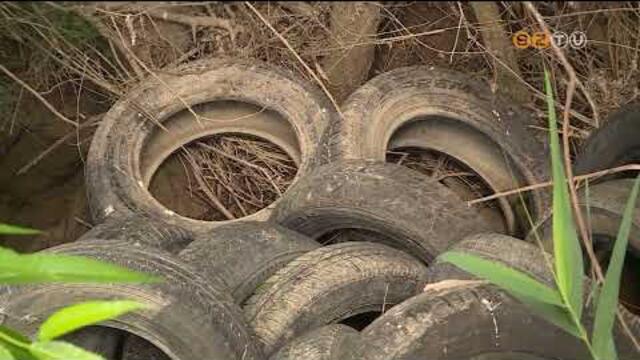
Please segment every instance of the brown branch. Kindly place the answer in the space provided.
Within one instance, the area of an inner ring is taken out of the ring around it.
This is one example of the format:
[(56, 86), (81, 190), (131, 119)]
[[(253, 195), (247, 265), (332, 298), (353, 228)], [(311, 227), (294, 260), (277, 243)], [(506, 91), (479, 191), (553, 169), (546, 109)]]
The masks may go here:
[(234, 32), (234, 28), (232, 22), (226, 19), (208, 16), (193, 16), (176, 13), (158, 9), (148, 9), (143, 12), (154, 18), (166, 21), (178, 23), (194, 27), (198, 26), (207, 27), (220, 28), (225, 29), (231, 32)]
[(208, 186), (202, 177), (202, 173), (200, 172), (198, 167), (195, 161), (187, 149), (183, 148), (185, 151), (186, 155), (185, 157), (191, 166), (194, 172), (194, 177), (199, 186), (203, 192), (209, 199), (228, 220), (232, 220), (236, 218), (224, 205), (213, 192)]
[(56, 141), (51, 145), (32, 160), (17, 171), (16, 175), (21, 175), (25, 173), (31, 169), (52, 152), (58, 147), (68, 140), (73, 136), (78, 134), (77, 132), (84, 128), (94, 125), (102, 119), (105, 113), (93, 116), (88, 120), (78, 126), (75, 131), (67, 134), (61, 138)]
[[(541, 189), (552, 186), (554, 182), (549, 181), (541, 183), (526, 186), (498, 193), (488, 196), (472, 200), (467, 202), (468, 205), (472, 205), (500, 198), (525, 192)], [(572, 177), (574, 182), (590, 179), (630, 170), (640, 170), (640, 164), (630, 164), (582, 175)]]
[(331, 102), (334, 107), (340, 118), (344, 118), (341, 110), (336, 100), (319, 77), (300, 56), (282, 34), (280, 34), (256, 8), (248, 2), (245, 2), (245, 5), (270, 29), (295, 57), (312, 77), (314, 80), (321, 88)]
[(5, 67), (0, 64), (0, 69), (8, 76), (35, 96), (39, 100), (57, 117), (63, 121), (75, 127), (78, 127), (78, 123), (70, 119), (63, 115), (59, 112), (41, 95), (35, 90), (14, 74)]
[[(374, 58), (375, 44), (369, 40), (375, 39), (381, 18), (380, 13), (381, 5), (377, 3), (359, 2), (337, 2), (332, 4), (330, 32), (328, 38), (343, 50), (329, 51), (326, 56), (322, 59), (321, 66), (326, 75), (327, 85), (339, 102), (341, 102), (366, 80)], [(357, 46), (350, 46), (359, 43), (365, 43), (365, 45)]]

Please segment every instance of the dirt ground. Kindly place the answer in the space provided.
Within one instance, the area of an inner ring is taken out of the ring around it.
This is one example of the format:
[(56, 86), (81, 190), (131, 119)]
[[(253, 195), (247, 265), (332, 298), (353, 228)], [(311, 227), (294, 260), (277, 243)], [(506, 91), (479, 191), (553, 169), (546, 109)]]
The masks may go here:
[[(23, 251), (32, 251), (75, 239), (92, 226), (86, 207), (83, 166), (91, 136), (103, 113), (142, 79), (164, 67), (178, 65), (195, 59), (233, 56), (263, 60), (291, 70), (312, 82), (323, 81), (338, 104), (356, 88), (373, 76), (401, 66), (432, 65), (456, 69), (488, 80), (493, 91), (507, 93), (540, 118), (540, 126), (532, 130), (541, 137), (545, 137), (544, 108), (541, 90), (543, 65), (552, 71), (560, 104), (564, 99), (566, 71), (551, 50), (516, 50), (511, 43), (511, 34), (523, 29), (531, 31), (539, 27), (532, 14), (519, 3), (497, 2), (482, 6), (473, 3), (435, 2), (354, 3), (343, 5), (328, 2), (308, 3), (297, 2), (177, 4), (173, 2), (63, 3), (53, 4), (0, 3), (0, 64), (3, 70), (0, 74), (0, 222), (19, 224), (46, 231), (35, 239), (5, 237), (1, 242)], [(580, 83), (572, 106), (572, 140), (576, 146), (611, 113), (621, 105), (637, 100), (639, 92), (640, 9), (637, 3), (568, 2), (558, 3), (535, 3), (550, 28), (567, 32), (584, 31), (590, 41), (584, 49), (565, 51)], [(157, 197), (170, 198), (182, 190), (166, 186)], [(79, 123), (77, 128), (63, 119)]]

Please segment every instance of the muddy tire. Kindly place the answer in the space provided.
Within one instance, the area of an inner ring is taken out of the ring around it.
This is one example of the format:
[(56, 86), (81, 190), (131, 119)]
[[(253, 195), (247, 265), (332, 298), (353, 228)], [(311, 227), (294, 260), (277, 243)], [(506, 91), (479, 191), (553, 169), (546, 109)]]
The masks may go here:
[(273, 215), (273, 220), (284, 226), (307, 235), (315, 240), (341, 229), (356, 229), (367, 232), (368, 241), (380, 242), (404, 250), (421, 259), (428, 262), (455, 242), (470, 234), (489, 230), (489, 226), (480, 220), (476, 209), (469, 207), (444, 186), (435, 181), (431, 181), (422, 174), (399, 165), (368, 161), (351, 160), (332, 163), (318, 169), (291, 188), (282, 200)]
[[(223, 133), (239, 133), (261, 137), (281, 147), (298, 163), (298, 174), (294, 180), (310, 171), (316, 162), (316, 152), (320, 136), (334, 112), (320, 93), (293, 76), (262, 63), (236, 59), (215, 59), (195, 62), (160, 74), (129, 93), (126, 98), (116, 103), (105, 116), (92, 141), (86, 168), (86, 180), (92, 217), (99, 223), (110, 217), (131, 213), (144, 213), (173, 225), (197, 231), (206, 231), (228, 221), (208, 222), (191, 219), (177, 214), (165, 207), (151, 195), (148, 189), (154, 174), (163, 161), (182, 146), (202, 137)], [(271, 206), (241, 219), (263, 220), (267, 219)], [(196, 119), (186, 108), (186, 104), (202, 117)], [(232, 104), (224, 99), (234, 99)]]
[[(551, 286), (555, 286), (552, 273), (547, 265), (553, 263), (551, 256), (543, 252), (536, 245), (506, 235), (490, 233), (483, 233), (469, 236), (453, 246), (448, 250), (472, 254), (493, 262), (497, 262), (525, 273), (537, 280)], [(474, 276), (449, 263), (436, 259), (435, 263), (429, 267), (429, 284), (436, 283), (446, 280), (478, 280)], [(545, 255), (548, 259), (549, 263), (545, 259)]]
[(589, 354), (582, 342), (562, 330), (551, 325), (505, 293), (487, 285), (442, 286), (438, 289), (430, 290), (401, 303), (376, 320), (361, 333), (365, 344), (361, 350), (355, 350), (358, 356), (353, 358), (372, 360), (407, 360), (412, 359), (448, 360), (471, 359), (475, 356), (503, 352), (511, 352), (513, 359), (529, 354), (545, 359), (581, 360), (589, 358)]
[(361, 341), (359, 332), (347, 326), (339, 324), (331, 324), (309, 332), (295, 339), (280, 349), (277, 353), (270, 357), (270, 360), (344, 360), (347, 353)]
[[(516, 269), (549, 286), (555, 288), (555, 284), (553, 274), (550, 269), (553, 263), (552, 256), (540, 250), (536, 245), (514, 238), (497, 234), (478, 234), (469, 237), (454, 246), (451, 250), (476, 255), (488, 260), (500, 263), (508, 267)], [(503, 299), (509, 298), (500, 306), (505, 306), (513, 311), (510, 315), (522, 323), (525, 329), (531, 320), (536, 340), (540, 344), (546, 341), (555, 341), (559, 344), (567, 344), (564, 340), (549, 338), (545, 334), (557, 334), (564, 337), (566, 333), (550, 323), (537, 316), (534, 310), (507, 295), (504, 291), (496, 287), (487, 285), (481, 287)], [(469, 286), (467, 282), (481, 280), (451, 264), (437, 260), (435, 264), (429, 267), (428, 274), (429, 284), (425, 291), (438, 291), (452, 287), (462, 287)], [(620, 355), (625, 354), (620, 358), (631, 359), (638, 357), (632, 344), (618, 324), (616, 327), (617, 345)], [(594, 310), (591, 302), (586, 301), (591, 298), (590, 290), (591, 286), (589, 279), (585, 277), (585, 300), (587, 304), (582, 321), (588, 330), (592, 326)], [(640, 320), (620, 305), (619, 310), (635, 337), (640, 334)], [(574, 355), (570, 357), (568, 352), (566, 356), (554, 355), (562, 359), (582, 359), (582, 357)], [(495, 347), (494, 352), (516, 351), (509, 347), (502, 348)], [(541, 357), (553, 358), (554, 352), (537, 353)], [(517, 339), (519, 330), (513, 330)], [(540, 350), (548, 347), (540, 345)], [(491, 299), (492, 305), (497, 303)], [(500, 324), (500, 318), (496, 320)], [(526, 352), (524, 347), (521, 351)]]
[[(324, 157), (327, 162), (342, 159), (372, 159), (384, 162), (387, 150), (402, 147), (413, 147), (432, 150), (449, 155), (477, 173), (494, 192), (508, 190), (548, 180), (548, 163), (545, 148), (527, 133), (526, 127), (535, 122), (524, 110), (487, 90), (489, 85), (458, 72), (444, 69), (422, 66), (395, 69), (377, 76), (361, 87), (348, 98), (343, 108), (344, 120), (336, 118), (323, 136), (329, 145)], [(535, 220), (542, 213), (548, 200), (544, 192), (530, 193), (527, 206)], [(501, 206), (506, 217), (517, 220), (522, 213), (520, 197), (514, 196)], [(528, 224), (521, 223), (522, 230), (528, 229)], [(517, 230), (511, 224), (512, 232)]]
[(244, 308), (246, 316), (263, 345), (266, 354), (271, 354), (292, 339), (306, 332), (327, 324), (337, 323), (355, 315), (377, 311), (381, 312), (415, 294), (422, 286), (426, 277), (427, 268), (416, 259), (402, 252), (380, 244), (359, 242), (337, 244), (320, 248), (297, 258), (266, 281), (247, 302)]
[[(640, 138), (638, 135), (640, 132), (640, 103), (628, 105), (612, 115), (603, 126), (594, 131), (585, 142), (574, 163), (575, 173), (580, 175), (607, 169), (628, 164), (640, 162)], [(609, 179), (622, 176), (619, 174), (605, 177), (605, 179)]]
[(140, 245), (147, 246), (176, 254), (193, 241), (193, 234), (189, 231), (185, 229), (165, 223), (141, 214), (132, 214), (122, 217), (110, 217), (107, 221), (96, 226), (77, 240), (79, 241), (92, 240), (116, 240), (125, 241)]
[(207, 234), (200, 235), (197, 240), (180, 253), (179, 257), (206, 278), (219, 278), (223, 280), (230, 293), (237, 303), (242, 304), (255, 290), (259, 286), (278, 270), (294, 259), (321, 246), (320, 244), (303, 235), (274, 224), (263, 222), (244, 222), (242, 223), (225, 225), (215, 229)]
[(96, 284), (90, 285), (52, 284), (24, 287), (3, 288), (0, 294), (0, 303), (6, 316), (2, 324), (31, 336), (36, 334), (37, 328), (46, 317), (62, 307), (86, 300), (131, 299), (147, 305), (149, 309), (125, 315), (113, 321), (104, 322), (104, 326), (121, 329), (146, 339), (172, 358), (188, 360), (201, 358), (212, 359), (263, 359), (253, 336), (243, 320), (241, 310), (230, 297), (168, 254), (127, 242), (109, 241), (84, 241), (57, 247), (46, 251), (62, 254), (84, 256), (110, 262), (136, 270), (162, 277), (164, 281), (157, 284)]

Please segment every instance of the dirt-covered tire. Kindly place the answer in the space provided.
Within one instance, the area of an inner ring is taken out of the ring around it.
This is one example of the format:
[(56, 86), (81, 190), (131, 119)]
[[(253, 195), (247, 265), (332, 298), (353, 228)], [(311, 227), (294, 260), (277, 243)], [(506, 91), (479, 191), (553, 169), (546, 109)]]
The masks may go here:
[(414, 360), (418, 359), (443, 360), (476, 359), (476, 356), (508, 351), (513, 355), (510, 359), (517, 359), (524, 355), (534, 355), (535, 359), (585, 360), (590, 356), (582, 342), (564, 331), (551, 325), (505, 293), (491, 286), (478, 284), (466, 285), (457, 285), (453, 282), (452, 286), (442, 286), (429, 290), (398, 305), (376, 320), (362, 332), (364, 346), (355, 352), (350, 359), (385, 360)]
[(423, 260), (428, 262), (451, 245), (469, 234), (490, 230), (488, 225), (480, 219), (477, 209), (469, 207), (443, 185), (403, 166), (373, 161), (348, 160), (335, 162), (319, 168), (290, 189), (274, 212), (272, 219), (279, 224), (317, 239), (327, 235), (336, 230), (345, 229), (367, 230), (367, 239), (402, 249)]
[(147, 273), (162, 277), (164, 281), (154, 284), (50, 284), (24, 287), (3, 287), (0, 292), (0, 306), (3, 310), (3, 324), (31, 336), (37, 333), (37, 328), (47, 316), (62, 307), (83, 301), (122, 298), (138, 301), (146, 305), (147, 309), (122, 316), (115, 320), (106, 322), (104, 326), (118, 328), (146, 339), (173, 359), (210, 359), (231, 360), (262, 359), (262, 355), (253, 335), (243, 318), (241, 310), (225, 292), (221, 291), (188, 267), (166, 253), (126, 242), (110, 241), (84, 241), (60, 246), (46, 251), (54, 253), (89, 257), (113, 263)]
[(183, 249), (194, 240), (194, 236), (189, 230), (169, 224), (147, 216), (143, 214), (131, 214), (121, 217), (111, 217), (106, 221), (94, 227), (76, 241), (95, 240), (120, 240), (155, 248), (175, 254)]
[(353, 347), (358, 346), (361, 340), (359, 332), (350, 327), (340, 324), (331, 324), (326, 326), (313, 330), (293, 340), (281, 348), (277, 353), (270, 357), (270, 360), (345, 360), (346, 355)]
[(635, 103), (627, 105), (614, 114), (599, 128), (592, 133), (583, 145), (581, 150), (576, 157), (574, 165), (575, 173), (579, 175), (585, 174), (623, 165), (640, 162), (640, 118), (640, 103)]
[[(448, 251), (453, 251), (466, 253), (481, 257), (487, 260), (493, 261), (526, 273), (533, 278), (550, 286), (554, 286), (553, 275), (548, 265), (553, 263), (551, 256), (542, 251), (535, 245), (503, 234), (488, 233), (472, 234), (451, 247)], [(435, 263), (430, 266), (428, 273), (429, 284), (437, 283), (446, 280), (477, 280), (477, 278), (452, 264), (436, 259)]]
[[(555, 287), (554, 277), (551, 271), (553, 260), (552, 256), (542, 251), (536, 245), (504, 235), (487, 233), (474, 235), (467, 238), (455, 245), (449, 250), (475, 255), (491, 261), (497, 262), (524, 273), (541, 282), (551, 287)], [(543, 320), (536, 315), (534, 310), (524, 305), (495, 286), (473, 284), (482, 288), (488, 293), (492, 293), (504, 300), (500, 300), (501, 306), (511, 310), (503, 310), (503, 314), (508, 314), (514, 321), (519, 322), (526, 328), (530, 322), (532, 327), (531, 333), (535, 336), (534, 342), (530, 345), (544, 349), (543, 342), (549, 341), (561, 344), (569, 344), (559, 338), (554, 341), (554, 334), (564, 337), (566, 333), (550, 323)], [(426, 291), (438, 291), (456, 286), (461, 287), (470, 286), (468, 282), (480, 280), (476, 277), (449, 263), (443, 262), (438, 259), (428, 270), (428, 284)], [(633, 359), (637, 357), (635, 350), (627, 336), (618, 325), (616, 329), (617, 339), (617, 346), (622, 357), (626, 359)], [(635, 337), (640, 336), (640, 321), (624, 308), (619, 306), (619, 310)], [(582, 322), (589, 330), (593, 323), (593, 303), (587, 302)], [(591, 282), (585, 276), (585, 301), (591, 298), (590, 288)], [(533, 350), (532, 354), (545, 355), (553, 359), (554, 352), (548, 352), (537, 353)], [(561, 359), (582, 359), (583, 355), (570, 357), (563, 357), (559, 355), (554, 355)], [(508, 347), (502, 348), (497, 347), (492, 351), (501, 352), (512, 349)], [(514, 330), (517, 337), (520, 330)], [(511, 335), (511, 329), (506, 331)], [(496, 322), (500, 324), (500, 317)], [(550, 338), (542, 334), (549, 334)], [(526, 342), (523, 346), (529, 346)], [(451, 359), (460, 358), (455, 356)], [(490, 303), (496, 304), (494, 300)]]
[(266, 222), (243, 222), (218, 227), (210, 232), (201, 236), (180, 253), (179, 257), (205, 277), (218, 278), (223, 280), (230, 293), (237, 303), (242, 304), (255, 290), (259, 286), (278, 270), (294, 259), (321, 246), (319, 243), (303, 235), (278, 225)]
[[(536, 122), (524, 109), (490, 91), (489, 85), (465, 74), (446, 69), (423, 66), (416, 66), (396, 69), (377, 76), (361, 87), (349, 97), (343, 108), (343, 119), (336, 118), (323, 136), (328, 145), (325, 161), (360, 158), (384, 161), (387, 150), (397, 147), (414, 147), (432, 150), (449, 155), (473, 170), (496, 192), (513, 189), (525, 185), (539, 183), (548, 179), (548, 158), (544, 145), (535, 140), (526, 128)], [(535, 219), (542, 214), (547, 205), (548, 197), (544, 192), (529, 193), (527, 207)], [(521, 202), (517, 195), (508, 199), (517, 214), (522, 216)], [(528, 222), (519, 224), (527, 229)], [(503, 207), (503, 211), (512, 211)]]
[(416, 259), (398, 250), (376, 243), (357, 242), (331, 245), (314, 250), (294, 260), (266, 281), (247, 302), (244, 308), (246, 316), (261, 342), (267, 355), (272, 353), (297, 336), (326, 324), (337, 323), (355, 315), (377, 311), (383, 312), (392, 306), (414, 295), (424, 284), (427, 268)]
[[(111, 216), (129, 213), (147, 213), (166, 222), (196, 231), (205, 231), (228, 221), (212, 222), (200, 221), (181, 216), (166, 208), (150, 194), (148, 187), (157, 168), (173, 151), (198, 138), (223, 133), (238, 133), (252, 135), (267, 139), (287, 151), (291, 157), (298, 160), (298, 172), (294, 181), (314, 168), (320, 136), (335, 112), (319, 91), (290, 74), (260, 62), (238, 59), (216, 59), (199, 61), (182, 66), (172, 71), (164, 71), (146, 81), (113, 106), (105, 116), (92, 140), (86, 168), (86, 178), (91, 214), (97, 223)], [(262, 220), (267, 218), (271, 206), (242, 219)], [(238, 116), (225, 115), (222, 120), (207, 120), (230, 111), (239, 112)], [(187, 105), (204, 117), (197, 119), (186, 109)], [(238, 102), (255, 108), (240, 110), (234, 108)]]

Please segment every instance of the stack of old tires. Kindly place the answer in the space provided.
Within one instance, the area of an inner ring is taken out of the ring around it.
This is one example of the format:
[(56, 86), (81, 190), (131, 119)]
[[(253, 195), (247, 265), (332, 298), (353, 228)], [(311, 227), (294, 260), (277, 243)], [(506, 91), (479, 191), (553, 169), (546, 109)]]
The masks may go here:
[[(149, 308), (73, 334), (67, 338), (110, 359), (235, 360), (274, 359), (310, 360), (385, 359), (423, 360), (540, 359), (584, 360), (589, 356), (581, 342), (543, 319), (508, 294), (438, 259), (438, 255), (451, 248), (472, 253), (521, 269), (542, 282), (554, 283), (543, 253), (528, 234), (535, 227), (545, 243), (549, 236), (547, 191), (523, 192), (496, 199), (492, 206), (467, 205), (473, 194), (457, 178), (433, 178), (401, 165), (385, 162), (387, 152), (407, 148), (426, 149), (447, 156), (478, 176), (491, 194), (549, 180), (547, 149), (528, 132), (532, 120), (524, 110), (493, 94), (487, 84), (448, 70), (424, 67), (401, 68), (375, 77), (351, 95), (338, 113), (320, 91), (290, 74), (263, 64), (241, 60), (218, 60), (193, 63), (155, 76), (112, 107), (94, 137), (87, 164), (86, 179), (92, 216), (98, 225), (78, 241), (46, 251), (98, 258), (161, 276), (164, 282), (150, 285), (76, 285), (56, 284), (16, 288), (1, 293), (0, 304), (5, 324), (32, 334), (42, 319), (58, 308), (87, 299), (131, 298), (146, 303)], [(193, 140), (221, 133), (240, 133), (258, 136), (281, 146), (296, 162), (299, 170), (292, 186), (271, 206), (245, 218), (222, 222), (207, 222), (180, 216), (154, 199), (147, 187), (159, 166), (172, 153)], [(591, 214), (605, 253), (615, 231), (629, 190), (625, 179), (592, 186), (590, 196), (599, 209)], [(582, 162), (582, 173), (604, 168), (619, 160), (622, 149), (602, 163)], [(601, 159), (605, 143), (617, 134), (608, 134), (593, 145), (586, 159)], [(623, 359), (637, 358), (629, 339), (621, 334), (618, 346)], [(633, 332), (640, 329), (635, 317), (622, 309)], [(632, 250), (640, 249), (640, 231), (632, 232)], [(638, 129), (628, 141), (638, 143)]]

